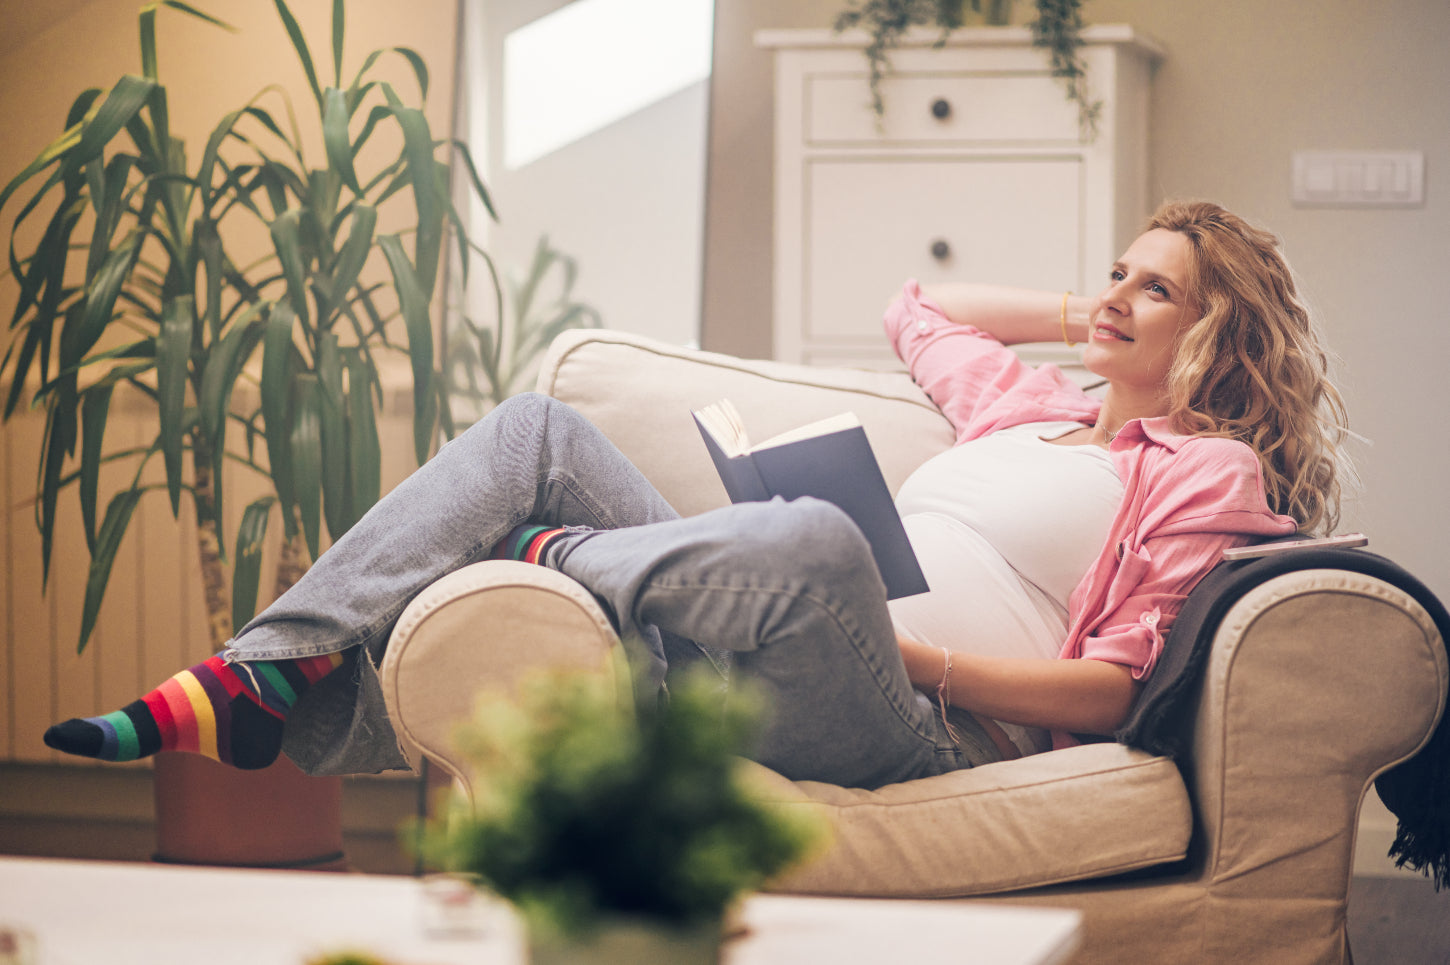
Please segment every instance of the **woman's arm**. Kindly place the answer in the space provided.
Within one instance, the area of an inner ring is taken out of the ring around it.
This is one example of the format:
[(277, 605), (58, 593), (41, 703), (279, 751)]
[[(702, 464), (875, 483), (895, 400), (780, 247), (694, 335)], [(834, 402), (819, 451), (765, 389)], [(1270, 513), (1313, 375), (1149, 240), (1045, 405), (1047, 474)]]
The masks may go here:
[[(954, 652), (949, 683), (950, 703), (992, 719), (1028, 726), (1083, 733), (1112, 734), (1126, 719), (1141, 686), (1128, 666), (1091, 659), (1045, 659), (992, 657)], [(942, 649), (900, 637), (898, 641), (912, 684), (934, 697), (946, 666)]]
[[(920, 286), (923, 295), (938, 303), (951, 322), (972, 326), (991, 335), (1003, 344), (1062, 341), (1063, 337), (1063, 293), (969, 283), (940, 283)], [(1066, 330), (1071, 342), (1085, 341), (1093, 299), (1083, 295), (1070, 295), (1067, 300)]]

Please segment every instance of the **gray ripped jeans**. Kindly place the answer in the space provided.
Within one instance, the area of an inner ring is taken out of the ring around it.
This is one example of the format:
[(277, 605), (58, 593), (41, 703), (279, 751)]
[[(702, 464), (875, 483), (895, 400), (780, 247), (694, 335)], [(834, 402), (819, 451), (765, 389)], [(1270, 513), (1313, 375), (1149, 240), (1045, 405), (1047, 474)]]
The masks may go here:
[(911, 686), (900, 657), (882, 586), (863, 537), (844, 514), (828, 503), (810, 499), (741, 504), (682, 519), (598, 429), (564, 403), (528, 393), (509, 400), (455, 440), (384, 498), (324, 554), (295, 586), (242, 629), (226, 651), (227, 660), (281, 659), (345, 650), (348, 662), (301, 697), (288, 721), (284, 749), (308, 773), (358, 773), (405, 766), (385, 712), (375, 670), (393, 626), (410, 600), (435, 579), (486, 556), (510, 528), (527, 521), (598, 531), (567, 538), (550, 556), (553, 565), (585, 586), (610, 609), (621, 635), (639, 642), (629, 654), (633, 672), (654, 689), (682, 662), (700, 662), (700, 648), (730, 652), (733, 677), (747, 677), (766, 693), (769, 711), (755, 759), (789, 777), (869, 788), (996, 759), (995, 749), (965, 715), (953, 714), (953, 723), (967, 734), (954, 744), (930, 700)]

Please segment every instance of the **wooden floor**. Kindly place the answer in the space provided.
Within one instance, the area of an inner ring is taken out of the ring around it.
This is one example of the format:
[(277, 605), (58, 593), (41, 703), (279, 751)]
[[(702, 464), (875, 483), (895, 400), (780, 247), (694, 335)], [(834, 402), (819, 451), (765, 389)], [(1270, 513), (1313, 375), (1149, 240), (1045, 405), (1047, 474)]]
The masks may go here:
[(1450, 890), (1436, 891), (1429, 879), (1406, 876), (1384, 877), (1360, 876), (1354, 879), (1351, 888), (1348, 913), (1348, 926), (1355, 965), (1450, 965)]

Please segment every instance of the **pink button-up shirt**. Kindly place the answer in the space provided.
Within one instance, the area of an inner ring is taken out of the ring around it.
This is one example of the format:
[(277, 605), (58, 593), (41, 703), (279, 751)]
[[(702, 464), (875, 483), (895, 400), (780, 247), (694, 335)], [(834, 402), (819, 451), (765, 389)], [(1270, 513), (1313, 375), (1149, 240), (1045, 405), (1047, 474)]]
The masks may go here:
[[(1267, 505), (1258, 458), (1248, 446), (1231, 439), (1174, 434), (1165, 417), (1128, 421), (1108, 448), (1125, 490), (1102, 551), (1069, 598), (1069, 629), (1060, 657), (1097, 659), (1129, 666), (1136, 680), (1151, 674), (1173, 621), (1192, 587), (1218, 563), (1225, 548), (1296, 532), (1293, 518), (1275, 513)], [(884, 322), (888, 337), (915, 380), (954, 426), (959, 444), (1011, 426), (1044, 420), (1094, 423), (1102, 402), (1084, 393), (1055, 366), (1029, 367), (991, 336), (970, 326), (954, 324), (911, 280), (887, 311)]]

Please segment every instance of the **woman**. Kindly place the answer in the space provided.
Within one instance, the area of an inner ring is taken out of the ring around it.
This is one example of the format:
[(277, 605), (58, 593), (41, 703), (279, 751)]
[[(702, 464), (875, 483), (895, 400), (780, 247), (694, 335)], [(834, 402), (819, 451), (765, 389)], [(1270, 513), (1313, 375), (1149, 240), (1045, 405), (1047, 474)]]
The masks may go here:
[[(899, 623), (909, 627), (900, 647), (916, 684), (950, 686), (954, 703), (1005, 723), (1010, 741), (988, 720), (982, 721), (1006, 756), (1042, 749), (1052, 728), (1059, 746), (1071, 740), (1063, 731), (1110, 734), (1126, 715), (1186, 594), (1230, 546), (1291, 531), (1328, 532), (1337, 521), (1337, 460), (1344, 408), (1326, 376), (1327, 364), (1273, 237), (1211, 204), (1168, 204), (1111, 270), (1109, 284), (1096, 301), (964, 286), (933, 288), (914, 301), (912, 289), (888, 311), (887, 326), (913, 375), (955, 425), (959, 442), (991, 440), (1001, 452), (995, 480), (1014, 468), (1026, 477), (995, 490), (1002, 500), (988, 506), (976, 495), (950, 503), (919, 469), (897, 497), (916, 550), (934, 556), (932, 569), (951, 578), (967, 570), (949, 560), (978, 553), (999, 578), (975, 599), (964, 580), (931, 576), (932, 586), (968, 600), (977, 654), (953, 645), (953, 624), (924, 597), (895, 602)], [(1100, 409), (1050, 370), (1027, 373), (995, 344), (1050, 340), (1056, 333), (1071, 343), (1085, 340), (1084, 365), (1108, 382)], [(1095, 659), (1022, 662), (981, 653), (981, 639), (996, 631), (999, 653), (1030, 640), (1038, 655)], [(948, 532), (942, 514), (968, 513), (967, 534), (992, 534), (990, 553)], [(1042, 486), (1030, 477), (1029, 458), (1036, 467), (1074, 476), (1069, 486)], [(909, 639), (917, 625), (945, 639), (951, 657)], [(994, 337), (966, 336), (958, 326), (974, 324)], [(963, 461), (961, 447), (933, 462)], [(1049, 454), (1040, 438), (1073, 451)], [(919, 506), (929, 521), (912, 525)]]
[[(165, 749), (195, 750), (245, 767), (265, 766), (280, 748), (313, 774), (404, 767), (380, 700), (374, 668), (402, 608), (437, 577), (490, 554), (522, 558), (558, 569), (591, 589), (620, 631), (645, 697), (656, 695), (668, 675), (703, 663), (755, 682), (771, 695), (769, 719), (753, 756), (790, 777), (870, 787), (1029, 753), (1087, 733), (1110, 734), (1126, 715), (1186, 594), (1230, 545), (1333, 526), (1337, 497), (1336, 456), (1343, 410), (1275, 239), (1211, 204), (1166, 205), (1115, 266), (1098, 299), (965, 286), (907, 287), (887, 311), (887, 331), (912, 374), (957, 428), (959, 446), (920, 467), (897, 500), (934, 592), (888, 604), (864, 539), (839, 509), (816, 500), (744, 504), (681, 519), (618, 452), (572, 409), (535, 395), (512, 399), (443, 450), (384, 500), (315, 564), (301, 582), (245, 627), (224, 653), (182, 673), (121, 711), (52, 726), (46, 743), (71, 753), (120, 761)], [(1107, 382), (1102, 400), (1085, 395), (1053, 368), (1027, 369), (1002, 345), (1058, 337), (1086, 343), (1084, 363)], [(508, 647), (482, 628), (474, 645)]]

